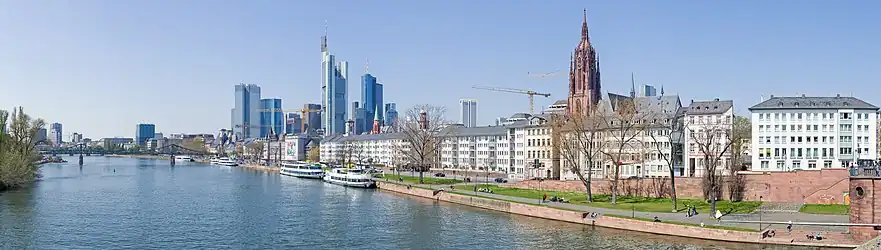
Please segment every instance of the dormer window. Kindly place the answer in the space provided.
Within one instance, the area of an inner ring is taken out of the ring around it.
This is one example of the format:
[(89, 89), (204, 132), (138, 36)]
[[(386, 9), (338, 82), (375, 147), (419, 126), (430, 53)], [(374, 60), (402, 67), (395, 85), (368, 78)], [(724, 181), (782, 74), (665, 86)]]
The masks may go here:
[(795, 107), (799, 107), (799, 103), (797, 102), (795, 102), (794, 105)]
[(849, 103), (847, 102), (843, 102), (843, 106), (849, 106)]
[(782, 102), (778, 102), (778, 106), (781, 107), (785, 106), (784, 105), (784, 103)]

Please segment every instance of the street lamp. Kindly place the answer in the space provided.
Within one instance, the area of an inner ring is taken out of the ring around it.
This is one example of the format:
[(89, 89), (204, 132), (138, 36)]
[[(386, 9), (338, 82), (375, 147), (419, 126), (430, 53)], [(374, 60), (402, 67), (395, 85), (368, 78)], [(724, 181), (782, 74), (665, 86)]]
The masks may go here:
[[(762, 209), (759, 209), (759, 226), (760, 224), (759, 230), (761, 231), (763, 227), (762, 222), (763, 221), (762, 216), (763, 212)], [(759, 198), (760, 204), (762, 201), (763, 196), (760, 196)]]
[(631, 203), (632, 213), (632, 217), (635, 217), (635, 205), (637, 197), (639, 197), (639, 189), (640, 179), (641, 166), (636, 166), (637, 173), (636, 177), (637, 181), (637, 184), (636, 195)]

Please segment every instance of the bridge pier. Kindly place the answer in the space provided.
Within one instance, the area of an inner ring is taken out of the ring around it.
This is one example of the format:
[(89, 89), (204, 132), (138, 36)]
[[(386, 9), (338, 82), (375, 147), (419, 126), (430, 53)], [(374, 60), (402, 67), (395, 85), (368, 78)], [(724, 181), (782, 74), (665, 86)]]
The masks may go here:
[(170, 154), (170, 164), (173, 168), (175, 166), (176, 162), (175, 156), (172, 152), (172, 154)]
[(79, 161), (78, 162), (80, 166), (84, 165), (84, 158), (83, 154), (80, 154), (78, 158), (79, 158)]

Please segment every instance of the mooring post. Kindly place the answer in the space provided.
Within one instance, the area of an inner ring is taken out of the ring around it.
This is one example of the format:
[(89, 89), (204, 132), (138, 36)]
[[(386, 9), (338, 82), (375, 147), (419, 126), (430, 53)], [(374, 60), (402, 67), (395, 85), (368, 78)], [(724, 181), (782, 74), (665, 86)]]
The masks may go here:
[(175, 156), (173, 152), (170, 155), (170, 164), (173, 168), (175, 165)]

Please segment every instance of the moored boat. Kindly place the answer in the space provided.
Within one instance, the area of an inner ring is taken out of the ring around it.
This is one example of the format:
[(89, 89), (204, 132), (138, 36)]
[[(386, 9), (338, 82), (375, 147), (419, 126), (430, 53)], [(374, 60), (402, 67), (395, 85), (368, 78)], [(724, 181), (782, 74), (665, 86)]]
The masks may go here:
[(238, 165), (235, 161), (231, 160), (227, 157), (223, 157), (219, 158), (216, 158), (211, 160), (210, 163), (214, 165), (227, 166), (231, 167), (238, 166)]
[(329, 183), (346, 186), (352, 187), (369, 188), (375, 188), (376, 184), (371, 175), (367, 173), (362, 169), (358, 169), (354, 168), (353, 169), (345, 168), (335, 168), (326, 172), (324, 177), (324, 181)]
[(320, 165), (300, 162), (284, 162), (280, 168), (280, 174), (290, 176), (302, 178), (321, 179), (324, 177), (324, 171)]

